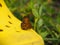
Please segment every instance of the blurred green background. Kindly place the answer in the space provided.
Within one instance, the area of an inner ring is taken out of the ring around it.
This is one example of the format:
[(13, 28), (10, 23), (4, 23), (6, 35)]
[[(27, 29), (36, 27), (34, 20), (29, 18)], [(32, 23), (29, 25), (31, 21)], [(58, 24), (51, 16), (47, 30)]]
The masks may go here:
[(24, 16), (28, 16), (32, 25), (34, 30), (40, 35), (41, 35), (44, 40), (45, 44), (46, 45), (60, 45), (60, 0), (5, 0), (6, 3), (8, 7), (14, 15), (15, 16), (20, 20), (22, 21), (22, 20)]

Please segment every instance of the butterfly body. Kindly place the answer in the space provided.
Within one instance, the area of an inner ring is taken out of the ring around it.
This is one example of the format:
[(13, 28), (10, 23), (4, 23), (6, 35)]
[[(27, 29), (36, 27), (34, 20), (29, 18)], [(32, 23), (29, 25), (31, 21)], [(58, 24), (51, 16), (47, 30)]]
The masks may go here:
[(23, 30), (27, 30), (32, 28), (32, 26), (28, 17), (26, 15), (23, 19), (22, 24), (21, 22), (21, 27)]

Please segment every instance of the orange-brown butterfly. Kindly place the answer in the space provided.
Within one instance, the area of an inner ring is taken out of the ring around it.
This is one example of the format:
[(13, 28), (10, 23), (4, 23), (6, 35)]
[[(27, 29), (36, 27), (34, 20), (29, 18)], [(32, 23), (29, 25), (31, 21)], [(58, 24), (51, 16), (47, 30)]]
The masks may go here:
[(28, 17), (29, 16), (24, 16), (21, 24), (21, 28), (24, 30), (31, 29), (32, 27), (32, 26)]

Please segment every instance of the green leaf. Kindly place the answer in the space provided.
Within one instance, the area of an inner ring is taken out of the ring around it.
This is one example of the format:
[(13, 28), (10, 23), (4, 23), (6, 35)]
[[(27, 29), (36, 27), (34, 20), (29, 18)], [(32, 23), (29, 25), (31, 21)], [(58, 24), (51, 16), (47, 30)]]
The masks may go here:
[(58, 24), (56, 24), (57, 31), (60, 33), (60, 25)]
[(41, 32), (40, 35), (44, 38), (49, 34), (46, 30), (45, 32)]
[(39, 16), (38, 12), (34, 7), (32, 10), (33, 15), (38, 18)]
[(43, 6), (44, 5), (40, 6), (39, 10), (39, 14), (41, 17), (43, 10)]
[(43, 24), (43, 20), (41, 19), (39, 19), (38, 24), (38, 25), (40, 28)]

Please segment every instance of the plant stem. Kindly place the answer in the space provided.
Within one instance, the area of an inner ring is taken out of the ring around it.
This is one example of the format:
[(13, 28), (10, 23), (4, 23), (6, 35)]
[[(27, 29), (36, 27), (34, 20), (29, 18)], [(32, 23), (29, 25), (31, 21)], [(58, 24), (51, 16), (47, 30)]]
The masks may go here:
[(36, 29), (38, 18), (35, 18), (34, 29), (36, 32)]

